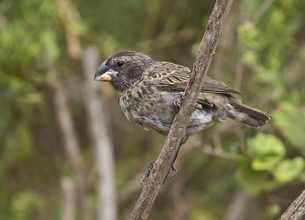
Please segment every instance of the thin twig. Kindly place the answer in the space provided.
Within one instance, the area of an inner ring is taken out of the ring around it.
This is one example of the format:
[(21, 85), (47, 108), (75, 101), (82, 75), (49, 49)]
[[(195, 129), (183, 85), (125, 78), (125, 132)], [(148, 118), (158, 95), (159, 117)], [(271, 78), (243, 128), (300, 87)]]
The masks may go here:
[(221, 149), (210, 147), (212, 146), (206, 145), (203, 147), (203, 151), (207, 154), (214, 156), (219, 157), (226, 160), (231, 161), (241, 161), (242, 157), (238, 155), (232, 154), (224, 151), (220, 148)]
[(303, 215), (304, 217), (305, 211), (305, 189), (291, 204), (288, 208), (282, 215), (279, 219), (280, 220), (298, 220), (302, 218)]
[(207, 72), (212, 59), (212, 55), (215, 53), (216, 47), (223, 25), (226, 20), (230, 10), (233, 0), (217, 0), (212, 12), (203, 38), (200, 45), (199, 50), (194, 63), (189, 82), (185, 91), (185, 95), (181, 99), (181, 108), (178, 112), (174, 120), (165, 144), (162, 149), (157, 160), (152, 169), (148, 178), (146, 178), (144, 186), (139, 198), (131, 215), (130, 219), (135, 220), (147, 219), (153, 204), (160, 189), (170, 170), (172, 163), (174, 162), (175, 156), (178, 152), (184, 137), (187, 126), (192, 112), (203, 84)]

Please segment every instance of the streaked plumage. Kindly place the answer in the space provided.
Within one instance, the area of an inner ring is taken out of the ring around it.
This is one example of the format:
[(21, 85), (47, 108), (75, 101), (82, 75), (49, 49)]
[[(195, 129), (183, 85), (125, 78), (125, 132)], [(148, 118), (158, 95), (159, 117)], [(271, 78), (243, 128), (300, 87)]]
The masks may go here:
[[(131, 121), (135, 121), (143, 127), (147, 129), (151, 128), (163, 134), (168, 133), (175, 115), (178, 110), (179, 99), (187, 84), (191, 70), (189, 68), (176, 64), (168, 62), (155, 61), (148, 56), (138, 52), (132, 51), (121, 51), (110, 56), (98, 69), (95, 75), (95, 80), (110, 82), (116, 90), (120, 90), (119, 103), (127, 119)], [(235, 120), (251, 127), (258, 127), (263, 125), (272, 117), (266, 113), (243, 104), (236, 98), (232, 95), (240, 95), (240, 93), (211, 77), (207, 77), (204, 83), (196, 106), (190, 120), (187, 130), (187, 134), (199, 131), (211, 125), (214, 120), (222, 121)]]

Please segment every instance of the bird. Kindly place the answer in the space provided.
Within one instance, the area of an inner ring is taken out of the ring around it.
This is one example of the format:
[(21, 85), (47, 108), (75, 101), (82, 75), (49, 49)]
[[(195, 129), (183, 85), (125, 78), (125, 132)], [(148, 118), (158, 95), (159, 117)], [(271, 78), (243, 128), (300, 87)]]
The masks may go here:
[[(165, 61), (156, 61), (141, 52), (125, 50), (113, 54), (102, 63), (98, 68), (94, 76), (94, 80), (109, 82), (119, 93), (119, 104), (128, 121), (134, 121), (146, 130), (152, 129), (164, 135), (168, 134), (173, 122), (174, 118), (180, 107), (180, 101), (190, 77), (191, 70), (185, 66)], [(224, 83), (210, 76), (206, 76), (196, 104), (190, 118), (185, 134), (175, 155), (171, 168), (174, 173), (170, 177), (175, 176), (178, 170), (174, 163), (178, 154), (180, 147), (187, 141), (190, 134), (200, 131), (212, 125), (216, 121), (224, 122), (234, 120), (248, 126), (256, 128), (261, 126), (271, 119), (271, 115), (255, 108), (242, 104), (240, 100), (235, 97), (243, 94), (231, 88)], [(149, 176), (155, 162), (152, 162), (146, 165), (147, 170), (140, 181), (141, 186), (145, 178)]]
[[(94, 80), (109, 82), (115, 89), (119, 91), (119, 104), (128, 121), (134, 121), (146, 130), (152, 129), (164, 135), (168, 134), (175, 116), (180, 107), (180, 101), (188, 82), (190, 76), (191, 70), (184, 66), (170, 62), (162, 61), (155, 61), (151, 57), (140, 52), (128, 50), (124, 50), (113, 54), (102, 63), (98, 68), (94, 76)], [(186, 130), (186, 138), (190, 134), (200, 131), (212, 125), (215, 121), (219, 121), (223, 122), (233, 120), (248, 126), (256, 128), (261, 126), (271, 119), (271, 115), (262, 111), (244, 104), (236, 97), (243, 94), (231, 88), (224, 83), (208, 75), (204, 82)]]

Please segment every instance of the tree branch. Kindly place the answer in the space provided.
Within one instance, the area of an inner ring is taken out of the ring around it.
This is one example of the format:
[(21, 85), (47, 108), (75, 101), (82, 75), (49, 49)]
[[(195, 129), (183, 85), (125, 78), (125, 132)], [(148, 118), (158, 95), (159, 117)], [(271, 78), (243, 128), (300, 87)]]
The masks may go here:
[(97, 189), (98, 189), (98, 204), (97, 208), (99, 220), (113, 220), (117, 219), (116, 195), (115, 191), (114, 176), (113, 178), (114, 168), (113, 147), (109, 137), (107, 128), (109, 120), (109, 116), (105, 109), (105, 103), (100, 96), (99, 85), (92, 80), (92, 74), (95, 70), (95, 68), (98, 64), (99, 56), (96, 47), (90, 46), (91, 47), (86, 47), (83, 53), (82, 60), (83, 69), (86, 76), (85, 80), (86, 90), (87, 91), (86, 106), (88, 113), (89, 122), (88, 124), (92, 143), (95, 148), (96, 162), (96, 166), (99, 178)]
[(76, 215), (75, 209), (76, 211), (75, 185), (72, 179), (68, 178), (69, 177), (65, 177), (60, 180), (60, 184), (62, 191), (62, 205), (61, 216), (61, 220), (74, 220)]
[(67, 156), (71, 166), (75, 179), (78, 195), (77, 201), (79, 202), (80, 210), (81, 215), (83, 220), (91, 219), (87, 203), (86, 204), (87, 196), (87, 185), (86, 181), (85, 167), (81, 157), (81, 148), (72, 118), (70, 110), (69, 110), (67, 93), (57, 70), (54, 65), (53, 61), (50, 56), (46, 54), (44, 58), (44, 63), (46, 68), (49, 72), (49, 74), (51, 81), (51, 85), (53, 88), (53, 97), (55, 105), (56, 113), (61, 131), (63, 140), (64, 147), (67, 153)]
[(226, 20), (230, 10), (233, 0), (217, 0), (212, 11), (205, 33), (200, 45), (198, 53), (196, 57), (185, 93), (181, 100), (181, 107), (174, 120), (166, 141), (160, 153), (158, 158), (153, 167), (149, 175), (146, 179), (141, 193), (134, 209), (130, 217), (131, 220), (147, 219), (153, 204), (160, 189), (170, 170), (172, 164), (184, 138), (186, 129), (192, 112), (193, 112), (193, 107), (197, 101), (201, 89), (207, 72), (212, 59), (212, 55), (215, 53), (216, 47), (223, 25)]
[(298, 220), (302, 218), (303, 215), (304, 217), (305, 211), (305, 189), (292, 203), (288, 208), (282, 215), (279, 219), (280, 220)]

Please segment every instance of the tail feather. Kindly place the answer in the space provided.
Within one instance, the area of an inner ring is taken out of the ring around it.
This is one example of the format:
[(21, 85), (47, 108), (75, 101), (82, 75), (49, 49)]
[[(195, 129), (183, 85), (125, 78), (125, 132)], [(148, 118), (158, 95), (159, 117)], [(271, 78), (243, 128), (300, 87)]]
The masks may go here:
[(246, 125), (253, 127), (258, 127), (264, 125), (267, 121), (271, 119), (271, 115), (269, 114), (254, 108), (248, 106), (241, 103), (237, 102), (237, 100), (230, 100), (229, 102), (234, 109), (234, 111), (236, 111), (239, 113), (244, 113), (242, 114), (232, 114), (232, 118)]

